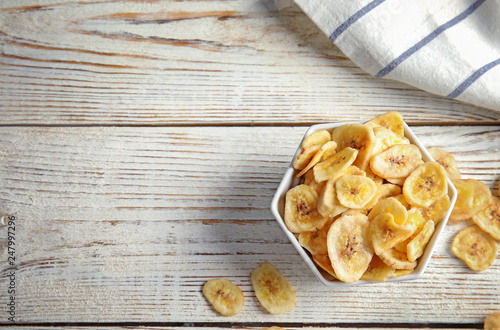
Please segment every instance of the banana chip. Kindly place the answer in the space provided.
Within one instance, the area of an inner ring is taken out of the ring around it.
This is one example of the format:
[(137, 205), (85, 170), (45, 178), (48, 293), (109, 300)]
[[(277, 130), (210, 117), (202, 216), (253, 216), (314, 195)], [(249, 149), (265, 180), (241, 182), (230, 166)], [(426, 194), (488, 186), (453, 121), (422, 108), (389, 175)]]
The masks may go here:
[(471, 212), (474, 194), (472, 186), (467, 182), (463, 180), (452, 180), (453, 183), (457, 191), (457, 197), (456, 202), (449, 219), (452, 221), (462, 221), (471, 218), (473, 214)]
[(452, 180), (461, 179), (461, 174), (457, 167), (455, 157), (451, 154), (444, 150), (436, 147), (431, 147), (427, 149), (435, 161), (442, 165), (446, 171), (449, 178)]
[(450, 206), (451, 202), (449, 197), (450, 196), (446, 195), (428, 207), (426, 208), (419, 208), (420, 212), (425, 219), (433, 221), (436, 224), (440, 222), (444, 217)]
[(416, 261), (409, 261), (406, 253), (397, 250), (393, 248), (382, 252), (379, 256), (382, 261), (389, 266), (395, 269), (400, 269), (411, 270), (416, 267), (417, 263)]
[(336, 149), (337, 145), (334, 141), (329, 141), (322, 145), (316, 152), (312, 158), (307, 165), (302, 170), (302, 171), (297, 174), (297, 177), (301, 177), (303, 175), (319, 162), (324, 160), (332, 156), (336, 153)]
[(353, 164), (362, 170), (366, 168), (370, 159), (375, 139), (373, 130), (362, 124), (345, 124), (335, 128), (332, 133), (332, 141), (337, 142), (338, 148), (340, 150), (349, 147), (358, 151), (357, 157)]
[(423, 163), (421, 152), (417, 145), (409, 144), (397, 144), (371, 158), (370, 163), (370, 167), (374, 174), (386, 179), (396, 178), (398, 179), (405, 178), (418, 166)]
[(333, 220), (328, 223), (322, 228), (316, 231), (312, 232), (304, 232), (299, 234), (298, 241), (300, 245), (309, 251), (311, 255), (326, 254), (328, 253), (326, 240), (329, 228)]
[(402, 135), (395, 133), (388, 129), (384, 127), (380, 126), (373, 127), (375, 138), (375, 143), (372, 151), (372, 155), (374, 156), (386, 150), (395, 145), (402, 144), (410, 144), (410, 140)]
[(336, 182), (336, 187), (337, 197), (341, 205), (350, 208), (361, 209), (374, 197), (378, 190), (377, 185), (368, 177), (357, 175), (342, 175)]
[(389, 249), (393, 248), (397, 244), (407, 239), (414, 231), (411, 226), (400, 225), (395, 222), (392, 214), (388, 213), (382, 213), (374, 218), (371, 222), (369, 228), (375, 254), (379, 255)]
[(490, 188), (485, 184), (479, 180), (471, 179), (464, 180), (470, 185), (471, 185), (474, 192), (471, 209), (472, 216), (485, 208), (490, 205), (492, 196)]
[(323, 216), (327, 218), (333, 218), (347, 210), (347, 207), (341, 205), (337, 197), (335, 181), (336, 180), (332, 179), (327, 181), (325, 187), (319, 200), (318, 207), (318, 212)]
[(491, 203), (489, 206), (475, 214), (472, 218), (473, 222), (495, 239), (495, 240), (500, 241), (500, 200), (497, 196), (492, 196)]
[(362, 274), (361, 280), (373, 281), (380, 282), (385, 282), (394, 275), (395, 271), (392, 267), (387, 266), (377, 255), (374, 255), (367, 269), (363, 275)]
[(322, 254), (320, 255), (313, 255), (313, 259), (318, 266), (336, 279), (338, 279), (332, 266), (329, 258), (328, 254)]
[(407, 257), (410, 262), (414, 261), (421, 257), (427, 244), (435, 230), (435, 225), (433, 221), (426, 221), (426, 222), (422, 229), (407, 245)]
[(414, 206), (423, 207), (428, 207), (448, 193), (447, 176), (443, 167), (436, 162), (426, 162), (415, 169), (406, 179), (403, 188), (403, 193), (407, 201)]
[(383, 114), (376, 117), (365, 124), (366, 125), (373, 128), (380, 126), (384, 127), (399, 135), (404, 135), (404, 129), (403, 118), (401, 114), (397, 112), (388, 112)]
[(216, 311), (225, 316), (234, 316), (241, 312), (244, 304), (244, 296), (242, 290), (227, 279), (221, 278), (217, 279), (208, 280), (203, 287), (203, 293), (207, 300), (209, 301)]
[(293, 163), (293, 168), (300, 170), (304, 169), (309, 163), (314, 156), (321, 147), (320, 145), (314, 145), (307, 148), (303, 148), (299, 154), (296, 158)]
[(491, 314), (487, 317), (485, 318), (484, 323), (484, 330), (499, 330), (500, 328), (500, 311)]
[(343, 174), (348, 167), (353, 163), (357, 156), (358, 152), (357, 150), (349, 147), (343, 149), (339, 152), (323, 161), (315, 165), (313, 168), (315, 179), (318, 183), (324, 181), (331, 179), (336, 179)]
[(274, 268), (270, 263), (265, 262), (251, 272), (251, 282), (257, 298), (263, 307), (271, 314), (280, 314), (288, 312), (294, 309), (296, 305), (296, 292), (290, 284), (279, 271)]
[(292, 188), (286, 193), (285, 200), (285, 205), (284, 220), (286, 225), (291, 232), (296, 233), (314, 231), (323, 227), (328, 219), (322, 216), (317, 210), (318, 198), (319, 198), (317, 192), (309, 186), (302, 184)]
[(368, 267), (373, 255), (372, 245), (368, 231), (369, 225), (368, 217), (363, 215), (355, 215), (351, 216), (342, 216), (332, 223), (327, 238), (328, 253), (332, 267), (337, 277), (342, 281), (348, 283), (352, 283), (359, 280)]
[(390, 213), (394, 218), (394, 222), (399, 225), (403, 225), (407, 222), (408, 214), (407, 210), (395, 197), (388, 197), (390, 198), (385, 198), (379, 201), (371, 210), (368, 215), (371, 222), (379, 215), (386, 213)]
[(453, 239), (451, 248), (454, 255), (460, 259), (471, 269), (475, 271), (483, 271), (490, 267), (496, 257), (498, 249), (498, 243), (488, 234), (480, 229), (477, 225), (473, 225), (458, 232)]
[(315, 146), (318, 145), (320, 146), (326, 143), (331, 140), (331, 135), (329, 131), (325, 130), (322, 130), (315, 132), (304, 138), (301, 147), (305, 149), (311, 146)]

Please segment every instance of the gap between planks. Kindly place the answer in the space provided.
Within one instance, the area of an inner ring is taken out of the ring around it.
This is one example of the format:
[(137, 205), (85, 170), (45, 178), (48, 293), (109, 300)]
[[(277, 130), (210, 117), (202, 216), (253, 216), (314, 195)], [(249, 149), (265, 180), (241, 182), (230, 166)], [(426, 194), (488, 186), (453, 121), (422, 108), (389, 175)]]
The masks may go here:
[[(182, 123), (160, 124), (135, 124), (131, 123), (125, 124), (69, 124), (65, 125), (61, 124), (0, 124), (0, 127), (52, 127), (56, 128), (61, 127), (307, 127), (318, 124), (329, 123), (326, 121), (321, 121), (319, 122), (286, 122), (282, 123), (276, 122), (269, 122), (253, 123), (249, 122), (231, 123)], [(493, 126), (500, 126), (500, 121), (482, 121), (452, 122), (441, 122), (437, 121), (421, 122), (417, 122), (407, 121), (406, 123), (410, 126)]]
[(256, 328), (260, 329), (273, 326), (280, 326), (286, 329), (297, 328), (315, 328), (319, 329), (323, 328), (352, 329), (449, 329), (483, 329), (483, 323), (462, 323), (458, 324), (442, 323), (299, 323), (293, 322), (289, 323), (273, 322), (181, 322), (111, 322), (105, 323), (83, 322), (58, 322), (56, 323), (26, 323), (6, 324), (0, 324), (0, 327), (25, 327), (29, 328), (38, 327), (58, 328), (63, 327), (90, 327), (95, 328), (118, 327), (130, 328), (137, 327), (143, 329), (146, 327), (151, 328), (175, 327), (182, 328), (230, 328), (235, 329), (246, 328)]

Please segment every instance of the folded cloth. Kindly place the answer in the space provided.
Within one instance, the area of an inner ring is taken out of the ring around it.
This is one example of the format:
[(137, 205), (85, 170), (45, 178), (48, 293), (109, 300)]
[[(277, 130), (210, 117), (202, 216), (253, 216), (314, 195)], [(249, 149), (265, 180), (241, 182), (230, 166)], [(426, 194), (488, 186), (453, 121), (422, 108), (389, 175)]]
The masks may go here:
[(354, 62), (367, 72), (377, 77), (387, 78), (403, 82), (433, 93), (491, 109), (500, 110), (500, 0), (449, 0), (445, 1), (427, 0), (294, 0), (299, 6), (334, 43)]

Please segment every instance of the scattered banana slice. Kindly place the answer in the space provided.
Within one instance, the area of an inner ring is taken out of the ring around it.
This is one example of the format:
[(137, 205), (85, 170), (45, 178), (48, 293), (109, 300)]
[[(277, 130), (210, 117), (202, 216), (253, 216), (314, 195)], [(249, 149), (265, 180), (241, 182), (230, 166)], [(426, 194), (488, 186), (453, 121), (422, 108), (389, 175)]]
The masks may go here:
[(397, 199), (393, 197), (389, 197), (381, 200), (372, 208), (368, 215), (371, 222), (379, 215), (386, 213), (390, 213), (394, 218), (394, 222), (399, 225), (403, 225), (407, 222), (408, 214), (407, 209)]
[(452, 221), (462, 221), (468, 219), (472, 216), (471, 211), (474, 194), (472, 186), (467, 182), (463, 180), (452, 180), (453, 183), (457, 191), (457, 197), (456, 202), (449, 219)]
[(327, 238), (328, 253), (332, 267), (337, 277), (342, 281), (348, 283), (352, 283), (359, 280), (368, 267), (373, 255), (372, 245), (368, 231), (369, 225), (368, 216), (361, 215), (342, 216), (332, 223)]
[(470, 185), (471, 185), (474, 192), (471, 209), (471, 216), (482, 210), (490, 205), (492, 196), (490, 188), (484, 183), (478, 180), (472, 179), (466, 179), (465, 181)]
[(373, 157), (381, 152), (382, 152), (395, 145), (402, 144), (410, 144), (409, 139), (386, 128), (381, 126), (377, 126), (373, 128), (375, 139), (375, 143), (372, 152)]
[(426, 208), (419, 208), (420, 212), (425, 219), (433, 221), (436, 224), (440, 222), (444, 217), (449, 208), (451, 203), (448, 195), (446, 195), (428, 207)]
[(318, 198), (319, 198), (317, 192), (309, 186), (302, 184), (292, 188), (286, 193), (284, 219), (285, 223), (290, 231), (294, 233), (299, 233), (303, 232), (314, 231), (323, 227), (328, 219), (322, 216), (317, 210)]
[(436, 162), (427, 162), (419, 166), (406, 178), (403, 188), (403, 193), (407, 201), (414, 206), (423, 207), (428, 207), (448, 193), (447, 176), (443, 167)]
[(371, 222), (369, 228), (375, 254), (379, 255), (389, 249), (393, 248), (397, 244), (405, 240), (413, 234), (414, 230), (411, 226), (400, 225), (395, 222), (392, 213), (382, 213), (374, 218)]
[(495, 239), (495, 240), (500, 241), (500, 200), (497, 196), (492, 196), (490, 205), (484, 209), (475, 214), (472, 218), (473, 222)]
[(353, 163), (357, 156), (358, 152), (357, 150), (349, 147), (343, 149), (339, 152), (323, 161), (315, 165), (313, 168), (315, 179), (318, 183), (324, 181), (331, 179), (335, 179), (342, 175), (347, 168)]
[(445, 169), (449, 178), (452, 180), (461, 179), (461, 174), (457, 167), (455, 157), (446, 151), (442, 149), (435, 147), (431, 147), (427, 149), (436, 162), (442, 165)]
[(217, 279), (208, 280), (203, 287), (203, 293), (207, 300), (209, 301), (216, 311), (225, 316), (234, 316), (241, 312), (244, 304), (244, 295), (240, 288), (227, 279), (221, 278)]
[(380, 253), (379, 256), (382, 261), (389, 266), (395, 269), (403, 269), (410, 270), (416, 268), (417, 262), (415, 261), (409, 261), (406, 253), (397, 250), (393, 248)]
[(428, 220), (430, 221), (426, 221), (422, 229), (407, 245), (407, 257), (410, 262), (415, 261), (421, 257), (427, 244), (435, 230), (435, 222)]
[(488, 234), (480, 229), (477, 225), (472, 225), (458, 232), (453, 239), (451, 248), (454, 255), (466, 263), (469, 268), (475, 271), (483, 271), (490, 267), (496, 257), (498, 249), (498, 243)]
[(376, 117), (365, 124), (366, 125), (373, 128), (379, 126), (385, 127), (395, 133), (400, 135), (404, 135), (404, 129), (403, 118), (401, 114), (397, 112), (388, 112), (383, 114)]
[(385, 282), (394, 275), (395, 271), (392, 267), (387, 266), (377, 255), (374, 255), (367, 269), (363, 275), (362, 274), (361, 280), (373, 281), (380, 282)]
[(358, 150), (357, 158), (355, 160), (353, 164), (362, 170), (366, 168), (369, 162), (374, 144), (375, 138), (373, 130), (362, 124), (345, 124), (335, 128), (332, 133), (332, 141), (336, 142), (339, 150), (349, 147)]
[(371, 158), (370, 163), (370, 167), (374, 174), (386, 179), (397, 178), (405, 178), (418, 166), (423, 163), (421, 152), (417, 145), (409, 144), (397, 144)]
[(310, 169), (319, 162), (324, 160), (332, 156), (336, 153), (336, 149), (337, 145), (334, 141), (328, 141), (319, 148), (314, 155), (307, 165), (307, 166), (302, 169), (302, 171), (297, 174), (297, 177), (301, 177), (303, 175)]
[(341, 205), (350, 208), (361, 209), (374, 197), (378, 190), (377, 185), (368, 177), (357, 175), (342, 175), (336, 182), (336, 187), (337, 197)]
[(320, 145), (320, 146), (326, 143), (331, 140), (331, 135), (329, 131), (325, 130), (321, 130), (313, 133), (304, 138), (301, 147), (305, 149), (311, 146)]
[(296, 305), (296, 292), (290, 284), (281, 273), (277, 270), (269, 263), (265, 262), (251, 272), (251, 282), (257, 298), (263, 307), (271, 314), (280, 314), (288, 312), (294, 309)]
[(500, 311), (491, 314), (485, 318), (484, 323), (484, 330), (499, 330), (500, 328)]
[(347, 210), (347, 207), (341, 205), (337, 197), (335, 181), (336, 180), (332, 179), (327, 181), (324, 189), (320, 197), (318, 204), (318, 212), (323, 216), (327, 218), (333, 218)]

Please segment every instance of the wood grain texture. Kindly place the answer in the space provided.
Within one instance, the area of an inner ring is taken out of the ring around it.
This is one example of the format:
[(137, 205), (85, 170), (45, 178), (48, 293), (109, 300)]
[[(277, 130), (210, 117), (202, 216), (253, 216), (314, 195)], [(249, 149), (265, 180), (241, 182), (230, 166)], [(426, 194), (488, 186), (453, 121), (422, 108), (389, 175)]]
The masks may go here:
[[(418, 281), (330, 289), (322, 286), (304, 264), (272, 217), (269, 208), (271, 198), (307, 127), (96, 127), (92, 128), (58, 127), (0, 127), (0, 183), (3, 189), (0, 198), (2, 210), (17, 217), (18, 280), (19, 322), (216, 322), (231, 323), (274, 322), (316, 324), (351, 324), (360, 323), (383, 324), (481, 324), (485, 316), (500, 308), (500, 257), (486, 272), (473, 273), (450, 253), (452, 236), (467, 223), (447, 227), (424, 277)], [(478, 178), (493, 188), (500, 175), (500, 130), (498, 126), (452, 127), (425, 127), (414, 127), (414, 131), (425, 145), (442, 147), (455, 154), (464, 178)], [(290, 281), (298, 293), (298, 304), (294, 311), (285, 315), (270, 316), (259, 306), (250, 283), (249, 273), (264, 260), (273, 263)], [(206, 279), (225, 276), (241, 287), (246, 297), (244, 311), (237, 316), (222, 319), (211, 309), (200, 291)], [(7, 268), (5, 248), (0, 254), (0, 273), (5, 275)], [(6, 247), (6, 226), (0, 228), (0, 245)], [(1, 276), (0, 288), (5, 288), (7, 280)]]
[(413, 123), (436, 122), (499, 122), (500, 112), (480, 108), (430, 94), (400, 83), (371, 77), (344, 56), (303, 13), (297, 10), (276, 11), (271, 0), (201, 1), (59, 1), (3, 1), (0, 5), (0, 110), (3, 125), (125, 125), (250, 124), (299, 123), (305, 124), (343, 120), (366, 120), (389, 109), (406, 112), (406, 120)]

